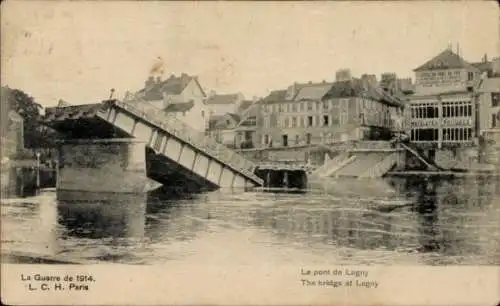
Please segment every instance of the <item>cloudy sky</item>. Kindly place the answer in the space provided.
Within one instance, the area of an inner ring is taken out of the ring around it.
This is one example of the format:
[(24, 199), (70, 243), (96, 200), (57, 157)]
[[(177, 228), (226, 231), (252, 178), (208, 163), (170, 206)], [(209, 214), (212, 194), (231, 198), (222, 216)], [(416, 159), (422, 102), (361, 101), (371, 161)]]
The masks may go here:
[(493, 1), (405, 2), (312, 2), (267, 3), (262, 2), (214, 3), (179, 2), (118, 2), (13, 1), (2, 4), (2, 85), (22, 89), (46, 106), (55, 105), (60, 98), (75, 104), (93, 103), (108, 97), (110, 88), (115, 88), (120, 98), (126, 90), (139, 90), (159, 56), (166, 64), (165, 76), (184, 72), (198, 76), (203, 87), (221, 92), (241, 92), (248, 98), (265, 95), (269, 90), (283, 88), (294, 82), (333, 80), (337, 69), (350, 68), (353, 74), (395, 72), (401, 77), (411, 77), (413, 69), (446, 48), (450, 42), (455, 50), (459, 42), (461, 56), (470, 61), (479, 61), (486, 52), (490, 58), (499, 54), (499, 17), (497, 4)]

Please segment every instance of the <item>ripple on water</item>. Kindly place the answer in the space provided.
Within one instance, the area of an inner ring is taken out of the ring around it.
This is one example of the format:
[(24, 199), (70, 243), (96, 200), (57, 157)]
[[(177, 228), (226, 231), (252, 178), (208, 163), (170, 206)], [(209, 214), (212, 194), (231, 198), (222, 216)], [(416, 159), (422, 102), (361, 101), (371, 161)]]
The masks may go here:
[(182, 199), (165, 199), (160, 196), (145, 198), (144, 203), (123, 198), (109, 199), (100, 204), (86, 203), (84, 199), (78, 199), (78, 204), (58, 203), (52, 195), (22, 199), (2, 201), (2, 250), (31, 251), (74, 259), (135, 264), (149, 264), (170, 261), (198, 264), (211, 263), (217, 264), (304, 263), (369, 264), (408, 264), (441, 265), (500, 264), (500, 235), (498, 217), (499, 190), (494, 183), (461, 180), (449, 182), (413, 181), (402, 179), (398, 181), (369, 181), (357, 180), (327, 181), (324, 185), (305, 194), (254, 192), (241, 193), (213, 192)]

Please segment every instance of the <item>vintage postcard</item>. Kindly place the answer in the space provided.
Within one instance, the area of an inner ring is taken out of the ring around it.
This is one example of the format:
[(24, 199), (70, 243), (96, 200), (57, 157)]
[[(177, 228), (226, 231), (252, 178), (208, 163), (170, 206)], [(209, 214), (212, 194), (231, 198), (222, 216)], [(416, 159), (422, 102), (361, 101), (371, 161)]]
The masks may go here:
[(1, 297), (6, 305), (474, 305), (497, 305), (500, 301), (500, 78), (499, 5), (493, 1), (320, 1), (316, 2), (74, 1), (4, 1), (1, 12)]

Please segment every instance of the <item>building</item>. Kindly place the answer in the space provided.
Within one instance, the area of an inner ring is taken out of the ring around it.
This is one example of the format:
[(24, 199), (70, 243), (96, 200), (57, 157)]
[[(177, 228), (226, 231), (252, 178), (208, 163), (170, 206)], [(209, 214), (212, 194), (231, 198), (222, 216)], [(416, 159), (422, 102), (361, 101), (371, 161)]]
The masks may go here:
[(238, 148), (255, 148), (260, 147), (261, 139), (261, 131), (260, 127), (263, 125), (263, 121), (261, 104), (261, 100), (257, 101), (250, 100), (246, 100), (242, 102), (238, 111), (238, 115), (240, 116), (240, 121), (237, 125), (235, 129), (236, 133), (236, 144)]
[(485, 62), (473, 64), (466, 61), (455, 52), (448, 48), (415, 69), (415, 93), (407, 98), (407, 102), (405, 110), (406, 126), (406, 131), (411, 141), (424, 150), (428, 157), (435, 160), (437, 164), (445, 168), (455, 167), (465, 159), (469, 161), (477, 156), (477, 152), (472, 149), (477, 141), (480, 126), (478, 106), (476, 102), (476, 90), (483, 74), (488, 74), (488, 70), (492, 65)]
[(226, 113), (222, 115), (212, 115), (210, 118), (207, 134), (216, 138), (216, 140), (232, 148), (252, 148), (256, 147), (260, 139), (258, 126), (259, 110), (260, 112), (259, 103), (251, 100), (244, 100), (240, 102), (236, 113)]
[(174, 116), (199, 132), (205, 132), (208, 124), (209, 114), (204, 102), (207, 97), (199, 82), (197, 77), (183, 73), (179, 76), (171, 75), (168, 79), (162, 80), (160, 76), (155, 78), (151, 76), (145, 81), (145, 87), (133, 95), (128, 95), (127, 100), (137, 103), (144, 101), (155, 106), (170, 115)]
[(495, 77), (489, 78), (485, 76), (482, 80), (478, 87), (477, 94), (478, 103), (479, 109), (479, 124), (478, 122), (480, 132), (485, 130), (494, 129), (500, 129), (500, 116), (499, 118), (500, 110), (500, 77)]
[(337, 72), (335, 82), (329, 83), (324, 81), (320, 83), (293, 84), (285, 90), (277, 90), (270, 93), (262, 102), (263, 111), (262, 146), (285, 146), (316, 144), (352, 140), (379, 140), (391, 138), (394, 125), (394, 120), (401, 111), (402, 105), (398, 99), (380, 89), (376, 83), (376, 78), (366, 75), (361, 78), (352, 78), (349, 70), (344, 69)]
[(208, 131), (207, 129), (207, 134), (212, 137), (218, 142), (223, 144), (231, 148), (237, 148), (236, 137), (236, 133), (235, 129), (237, 125), (240, 121), (240, 117), (238, 115), (231, 113), (226, 113), (222, 115), (214, 115), (210, 117)]
[(222, 115), (226, 113), (237, 113), (240, 105), (244, 101), (244, 97), (241, 93), (231, 94), (218, 94), (214, 91), (211, 91), (205, 101), (205, 104), (208, 110), (210, 116), (218, 115)]

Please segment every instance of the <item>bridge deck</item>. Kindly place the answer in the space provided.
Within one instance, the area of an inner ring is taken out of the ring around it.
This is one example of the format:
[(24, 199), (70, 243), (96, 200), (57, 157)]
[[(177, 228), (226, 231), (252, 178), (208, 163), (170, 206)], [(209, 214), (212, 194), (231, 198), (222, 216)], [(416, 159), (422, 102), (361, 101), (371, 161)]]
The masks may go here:
[(148, 153), (148, 159), (154, 159), (154, 166), (148, 166), (152, 178), (164, 184), (171, 184), (172, 168), (182, 177), (196, 185), (205, 185), (211, 188), (215, 187), (240, 187), (261, 186), (264, 181), (255, 174), (256, 165), (225, 146), (197, 131), (181, 121), (146, 102), (140, 101), (133, 104), (112, 100), (104, 103), (49, 109), (44, 120), (46, 124), (73, 137), (109, 137), (124, 136), (138, 138), (145, 141), (153, 153)]

